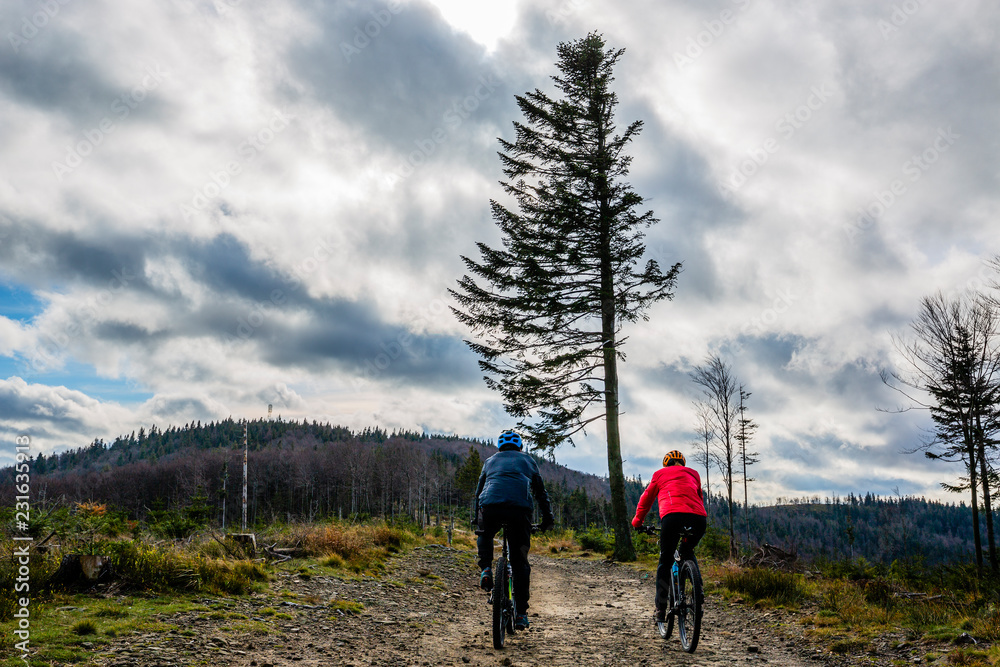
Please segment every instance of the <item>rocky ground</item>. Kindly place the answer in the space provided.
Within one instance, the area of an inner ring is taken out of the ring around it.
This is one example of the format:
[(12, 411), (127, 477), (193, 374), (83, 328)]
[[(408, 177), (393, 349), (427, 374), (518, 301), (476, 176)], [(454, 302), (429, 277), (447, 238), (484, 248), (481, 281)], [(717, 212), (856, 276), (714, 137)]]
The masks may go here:
[(890, 637), (839, 656), (809, 639), (802, 621), (816, 610), (793, 612), (755, 609), (708, 594), (700, 643), (694, 655), (684, 654), (676, 637), (664, 643), (651, 621), (653, 584), (648, 573), (593, 557), (562, 559), (532, 554), (531, 630), (511, 636), (502, 651), (492, 649), (487, 595), (478, 589), (473, 553), (428, 545), (390, 562), (385, 577), (353, 579), (287, 573), (271, 584), (274, 592), (241, 599), (205, 600), (208, 611), (179, 613), (161, 620), (177, 626), (171, 633), (119, 638), (111, 648), (102, 647), (97, 664), (114, 666), (211, 664), (268, 667), (283, 665), (546, 665), (697, 665), (702, 667), (765, 664), (775, 666), (812, 665), (893, 665), (918, 662), (927, 650)]

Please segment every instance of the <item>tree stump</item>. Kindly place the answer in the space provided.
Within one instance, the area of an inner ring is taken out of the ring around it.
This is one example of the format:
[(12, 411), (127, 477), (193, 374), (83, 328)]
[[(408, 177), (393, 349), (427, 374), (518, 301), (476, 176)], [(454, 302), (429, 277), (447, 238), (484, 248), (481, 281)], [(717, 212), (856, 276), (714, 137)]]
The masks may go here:
[(231, 534), (230, 537), (236, 544), (240, 545), (243, 549), (251, 558), (256, 556), (257, 548), (255, 534), (251, 533), (247, 534)]

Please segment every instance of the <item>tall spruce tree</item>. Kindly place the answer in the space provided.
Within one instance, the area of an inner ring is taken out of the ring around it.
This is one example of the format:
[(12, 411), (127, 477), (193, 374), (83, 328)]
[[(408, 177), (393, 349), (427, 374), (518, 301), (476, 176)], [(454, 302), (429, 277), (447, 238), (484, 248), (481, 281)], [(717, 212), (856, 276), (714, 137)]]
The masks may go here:
[(502, 394), (507, 411), (514, 416), (534, 449), (549, 452), (597, 420), (605, 419), (616, 560), (634, 560), (620, 446), (619, 425), (618, 361), (623, 361), (621, 324), (647, 319), (646, 311), (654, 302), (672, 298), (680, 263), (663, 272), (654, 259), (637, 269), (645, 250), (643, 229), (657, 222), (651, 211), (636, 212), (643, 200), (625, 181), (631, 160), (624, 150), (640, 131), (643, 122), (635, 121), (617, 135), (614, 116), (618, 98), (611, 88), (614, 66), (625, 50), (609, 50), (600, 34), (591, 33), (587, 37), (557, 45), (559, 75), (551, 77), (562, 97), (554, 99), (538, 89), (515, 97), (526, 122), (515, 122), (515, 142), (500, 140), (504, 190), (517, 204), (517, 211), (491, 200), (493, 218), (503, 234), (501, 249), (478, 243), (481, 261), (463, 257), (469, 272), (451, 292), (459, 305), (453, 312), (479, 339), (467, 343), (479, 356), (487, 385)]

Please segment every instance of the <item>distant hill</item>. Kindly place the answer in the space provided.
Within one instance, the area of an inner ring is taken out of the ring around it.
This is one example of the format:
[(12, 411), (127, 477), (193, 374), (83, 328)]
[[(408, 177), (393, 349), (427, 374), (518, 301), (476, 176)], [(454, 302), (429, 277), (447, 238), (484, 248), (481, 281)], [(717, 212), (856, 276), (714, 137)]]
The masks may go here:
[[(474, 449), (481, 462), (497, 451), (493, 445), (478, 440), (405, 431), (391, 433), (375, 427), (359, 431), (317, 422), (284, 421), (280, 417), (275, 420), (201, 422), (160, 430), (156, 426), (116, 438), (111, 444), (98, 439), (90, 445), (48, 456), (40, 455), (32, 462), (32, 494), (41, 501), (62, 499), (68, 502), (99, 501), (126, 510), (133, 519), (145, 518), (152, 507), (181, 509), (196, 504), (209, 506), (212, 521), (232, 523), (241, 513), (244, 426), (248, 442), (248, 518), (253, 523), (352, 515), (389, 516), (407, 515), (417, 521), (441, 512), (467, 516), (471, 490), (459, 486), (456, 474)], [(603, 523), (609, 494), (607, 480), (537, 458), (558, 518), (571, 527), (594, 521)], [(7, 474), (0, 483), (0, 490), (8, 491), (13, 475)]]
[[(39, 455), (33, 462), (31, 479), (33, 503), (99, 501), (126, 511), (132, 519), (146, 519), (152, 510), (198, 508), (215, 524), (239, 522), (241, 511), (244, 425), (248, 434), (248, 517), (251, 524), (348, 516), (409, 517), (418, 522), (438, 513), (467, 520), (472, 490), (461, 486), (459, 470), (470, 465), (470, 448), (481, 462), (497, 451), (491, 443), (459, 437), (369, 428), (359, 431), (323, 423), (277, 420), (242, 422), (227, 420), (143, 431), (50, 456)], [(934, 563), (971, 561), (974, 557), (970, 507), (964, 504), (943, 503), (917, 498), (888, 498), (852, 494), (845, 498), (800, 500), (763, 507), (734, 507), (737, 541), (746, 544), (748, 516), (750, 545), (766, 542), (797, 553), (803, 560), (859, 558), (882, 563), (915, 557)], [(579, 472), (537, 457), (559, 525), (576, 528), (610, 524), (608, 479)], [(723, 533), (728, 533), (727, 509), (721, 497), (709, 498), (710, 526)], [(627, 504), (633, 510), (644, 488), (640, 479), (626, 479)], [(13, 498), (13, 471), (9, 467), (0, 478), (0, 491)]]
[[(795, 553), (808, 562), (823, 559), (834, 561), (862, 558), (872, 563), (889, 563), (914, 559), (925, 561), (929, 564), (973, 562), (975, 558), (971, 508), (964, 503), (944, 503), (913, 497), (879, 497), (868, 493), (824, 500), (797, 500), (772, 506), (750, 508), (748, 515), (742, 505), (735, 507), (734, 520), (737, 539), (746, 543), (747, 517), (751, 544), (769, 543)], [(728, 532), (728, 512), (723, 499), (715, 496), (709, 504), (711, 524), (720, 531)], [(986, 541), (985, 516), (981, 513), (981, 534)], [(1000, 516), (993, 520), (1000, 526)]]

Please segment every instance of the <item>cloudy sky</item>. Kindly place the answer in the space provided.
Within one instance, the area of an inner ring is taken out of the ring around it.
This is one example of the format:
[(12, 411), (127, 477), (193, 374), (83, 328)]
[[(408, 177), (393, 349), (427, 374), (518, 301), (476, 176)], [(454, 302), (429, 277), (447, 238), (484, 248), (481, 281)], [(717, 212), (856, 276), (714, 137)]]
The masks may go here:
[[(620, 125), (642, 118), (630, 182), (661, 221), (647, 233), (648, 254), (662, 263), (684, 262), (675, 300), (652, 308), (649, 322), (630, 328), (622, 379), (625, 472), (647, 478), (668, 448), (692, 449), (696, 391), (688, 372), (713, 352), (727, 360), (751, 392), (750, 413), (760, 424), (754, 498), (874, 491), (940, 495), (936, 483), (957, 471), (899, 452), (919, 442), (926, 415), (880, 413), (899, 404), (877, 375), (895, 362), (891, 334), (904, 334), (924, 294), (970, 290), (992, 279), (982, 261), (999, 252), (1000, 54), (996, 47), (1000, 8), (994, 3), (729, 0), (613, 3), (603, 0), (474, 3), (446, 0), (296, 2), (204, 1), (7, 0), (0, 16), (0, 434), (0, 465), (12, 460), (14, 436), (29, 435), (38, 451), (56, 451), (156, 424), (265, 416), (268, 403), (285, 418), (326, 420), (356, 428), (373, 425), (490, 437), (511, 423), (484, 384), (447, 295), (479, 241), (498, 242), (488, 200), (501, 196), (496, 137), (512, 138), (516, 94), (551, 86), (557, 44), (600, 29), (610, 46), (627, 48), (616, 73)], [(556, 457), (576, 469), (606, 474), (602, 427)]]

